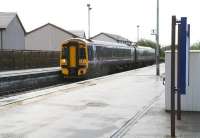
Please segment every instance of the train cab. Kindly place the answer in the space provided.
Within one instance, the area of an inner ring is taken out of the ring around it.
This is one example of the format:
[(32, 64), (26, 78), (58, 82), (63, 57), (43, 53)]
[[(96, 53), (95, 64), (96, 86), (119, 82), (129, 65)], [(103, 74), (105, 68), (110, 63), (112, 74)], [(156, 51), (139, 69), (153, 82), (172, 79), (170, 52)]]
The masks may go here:
[(65, 42), (61, 45), (61, 52), (60, 65), (62, 73), (65, 76), (63, 77), (73, 78), (85, 76), (87, 72), (88, 64), (88, 53), (87, 42), (83, 40), (79, 39), (71, 39)]

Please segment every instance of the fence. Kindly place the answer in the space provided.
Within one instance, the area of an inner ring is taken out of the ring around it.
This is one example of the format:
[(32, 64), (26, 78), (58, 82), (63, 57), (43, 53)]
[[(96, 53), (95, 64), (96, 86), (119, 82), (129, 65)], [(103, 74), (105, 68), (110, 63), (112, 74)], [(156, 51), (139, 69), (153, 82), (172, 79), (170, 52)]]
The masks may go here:
[(56, 51), (39, 51), (15, 50), (0, 50), (0, 71), (9, 70), (26, 69), (33, 68), (52, 67), (59, 66), (59, 62), (60, 52)]

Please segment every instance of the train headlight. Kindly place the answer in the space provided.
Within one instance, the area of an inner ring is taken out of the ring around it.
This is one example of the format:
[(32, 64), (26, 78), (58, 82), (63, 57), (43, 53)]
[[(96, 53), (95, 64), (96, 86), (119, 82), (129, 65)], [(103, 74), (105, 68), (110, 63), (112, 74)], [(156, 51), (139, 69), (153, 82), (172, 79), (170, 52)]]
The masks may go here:
[(62, 69), (62, 74), (66, 75), (64, 76), (69, 75), (69, 70), (65, 68)]
[(85, 65), (86, 63), (86, 59), (79, 59), (79, 64), (81, 65)]
[(66, 59), (62, 59), (61, 62), (62, 65), (67, 65), (67, 63)]

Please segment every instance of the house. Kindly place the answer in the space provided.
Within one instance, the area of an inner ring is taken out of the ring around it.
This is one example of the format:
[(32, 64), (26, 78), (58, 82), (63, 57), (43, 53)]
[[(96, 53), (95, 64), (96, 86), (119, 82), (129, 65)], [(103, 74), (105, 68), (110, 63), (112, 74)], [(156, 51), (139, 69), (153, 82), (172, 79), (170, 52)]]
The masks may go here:
[(53, 24), (49, 23), (46, 24), (31, 31), (26, 34), (25, 42), (25, 46), (26, 50), (37, 50), (54, 51), (60, 51), (60, 47), (62, 43), (63, 42), (68, 39), (73, 38), (82, 37), (80, 38), (85, 38), (85, 34), (84, 31), (68, 31), (61, 28)]
[(0, 12), (0, 49), (7, 49), (24, 50), (25, 48), (25, 36), (26, 32), (17, 14), (18, 13), (4, 12)]
[(77, 36), (80, 38), (86, 39), (86, 36), (84, 31), (82, 30), (68, 30), (68, 31)]
[(119, 35), (106, 33), (101, 32), (103, 33), (100, 33), (90, 38), (90, 39), (94, 40), (107, 41), (112, 42), (121, 43), (129, 45), (133, 44), (132, 43), (132, 42), (126, 38), (123, 37)]

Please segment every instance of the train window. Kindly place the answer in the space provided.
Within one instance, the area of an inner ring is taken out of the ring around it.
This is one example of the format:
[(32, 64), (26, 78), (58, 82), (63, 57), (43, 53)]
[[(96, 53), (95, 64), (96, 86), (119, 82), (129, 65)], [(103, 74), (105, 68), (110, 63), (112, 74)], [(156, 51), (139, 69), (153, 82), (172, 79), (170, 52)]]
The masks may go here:
[(106, 48), (105, 46), (104, 51), (104, 57), (106, 60), (109, 56), (109, 48)]
[(113, 50), (116, 52), (114, 54), (117, 59), (118, 55), (118, 49)]
[(101, 46), (97, 46), (96, 49), (97, 58), (100, 60), (104, 58), (105, 56), (105, 51), (104, 53), (105, 49), (105, 48)]
[(63, 47), (62, 50), (62, 58), (64, 58), (68, 57), (69, 52), (68, 54), (68, 48), (67, 47)]
[(86, 59), (85, 48), (79, 48), (79, 58), (82, 59)]
[(112, 56), (112, 49), (111, 48), (107, 48), (107, 59), (110, 59)]
[(116, 49), (114, 47), (112, 50), (113, 57), (115, 58), (116, 56)]
[(92, 46), (88, 46), (88, 56), (89, 60), (92, 60), (93, 58), (93, 51)]
[(100, 57), (100, 50), (99, 46), (96, 46), (96, 54), (98, 60)]
[(68, 48), (65, 48), (64, 46), (63, 51), (63, 58), (66, 58), (68, 53)]
[(101, 53), (100, 52), (101, 59), (104, 59), (105, 55), (105, 48), (104, 47), (100, 47), (101, 51), (100, 49)]

